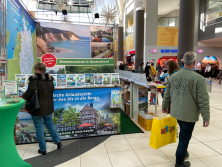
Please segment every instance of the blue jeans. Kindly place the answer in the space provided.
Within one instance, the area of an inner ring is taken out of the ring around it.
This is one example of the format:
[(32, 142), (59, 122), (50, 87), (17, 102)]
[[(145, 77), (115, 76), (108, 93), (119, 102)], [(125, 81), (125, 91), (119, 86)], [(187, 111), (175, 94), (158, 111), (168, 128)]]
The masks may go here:
[(194, 122), (186, 122), (178, 120), (177, 120), (180, 127), (179, 142), (176, 153), (176, 164), (178, 165), (182, 165), (184, 161), (185, 157), (187, 153), (187, 149), (189, 144), (195, 124)]
[(56, 144), (60, 142), (60, 138), (57, 131), (55, 126), (52, 121), (52, 114), (44, 116), (36, 116), (32, 115), (32, 117), (36, 131), (36, 134), (40, 150), (42, 151), (46, 151), (46, 143), (44, 135), (43, 126), (43, 121), (44, 119), (44, 124), (49, 131), (53, 140), (55, 143)]

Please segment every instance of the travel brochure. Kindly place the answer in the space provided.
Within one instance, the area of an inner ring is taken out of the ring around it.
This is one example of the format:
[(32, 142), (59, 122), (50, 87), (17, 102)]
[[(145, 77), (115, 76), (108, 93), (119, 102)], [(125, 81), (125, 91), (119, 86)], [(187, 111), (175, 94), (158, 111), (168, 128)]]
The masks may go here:
[(121, 94), (120, 90), (112, 90), (111, 93), (111, 108), (117, 108), (122, 106), (121, 95)]
[[(94, 86), (115, 85), (120, 83), (119, 77), (119, 73), (102, 73), (100, 74), (50, 74), (53, 78), (53, 82), (55, 87), (73, 87)], [(19, 91), (21, 88), (25, 88), (28, 86), (29, 82), (29, 77), (33, 74), (16, 74), (15, 77), (15, 79), (18, 83)]]
[(5, 100), (8, 99), (18, 99), (19, 96), (18, 91), (18, 81), (14, 80), (4, 80), (4, 96)]

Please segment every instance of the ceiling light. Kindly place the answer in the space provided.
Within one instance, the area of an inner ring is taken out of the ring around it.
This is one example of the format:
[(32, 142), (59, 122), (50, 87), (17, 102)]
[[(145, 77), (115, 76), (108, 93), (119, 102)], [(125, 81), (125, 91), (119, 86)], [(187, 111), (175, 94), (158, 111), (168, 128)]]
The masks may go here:
[(175, 3), (172, 4), (175, 5)]

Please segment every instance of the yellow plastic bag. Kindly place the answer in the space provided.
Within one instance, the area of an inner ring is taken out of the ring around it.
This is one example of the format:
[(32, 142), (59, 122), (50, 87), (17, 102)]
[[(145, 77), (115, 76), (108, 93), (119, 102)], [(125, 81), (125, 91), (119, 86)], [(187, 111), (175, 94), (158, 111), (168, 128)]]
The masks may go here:
[(168, 144), (174, 143), (176, 142), (177, 132), (177, 120), (174, 118), (170, 116), (171, 117), (168, 116), (164, 117), (154, 117), (153, 120), (152, 127), (151, 131), (150, 144), (149, 144), (152, 148), (157, 149), (164, 146)]

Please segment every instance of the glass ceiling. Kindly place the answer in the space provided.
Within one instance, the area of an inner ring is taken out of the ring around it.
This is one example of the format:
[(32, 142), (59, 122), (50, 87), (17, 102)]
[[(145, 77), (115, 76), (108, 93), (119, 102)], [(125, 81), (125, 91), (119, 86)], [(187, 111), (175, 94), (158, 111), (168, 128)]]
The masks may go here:
[[(56, 16), (55, 10), (50, 8), (41, 7), (36, 0), (19, 0), (26, 9), (27, 9), (31, 12), (35, 12), (35, 15), (36, 21), (41, 22), (41, 21), (46, 22), (65, 23), (63, 22), (74, 24), (93, 25), (91, 24), (100, 25), (105, 25), (104, 21), (103, 23), (101, 16), (99, 19), (94, 19), (94, 14), (97, 13), (101, 14), (100, 13), (104, 7), (109, 7), (107, 6), (114, 8), (115, 11), (117, 11), (116, 7), (115, 0), (95, 0), (90, 2), (90, 7), (78, 7), (78, 4), (74, 6), (67, 6), (66, 8), (68, 12), (68, 16), (63, 16), (61, 12), (58, 11)], [(51, 1), (46, 0), (42, 0), (40, 1), (44, 1), (44, 5), (46, 5), (50, 6), (50, 2), (52, 2), (55, 0), (49, 0)], [(72, 3), (78, 3), (80, 0), (68, 0), (68, 1), (72, 1)], [(118, 24), (118, 20), (117, 18), (115, 24)], [(87, 3), (89, 3), (85, 0), (81, 0), (86, 2)]]

